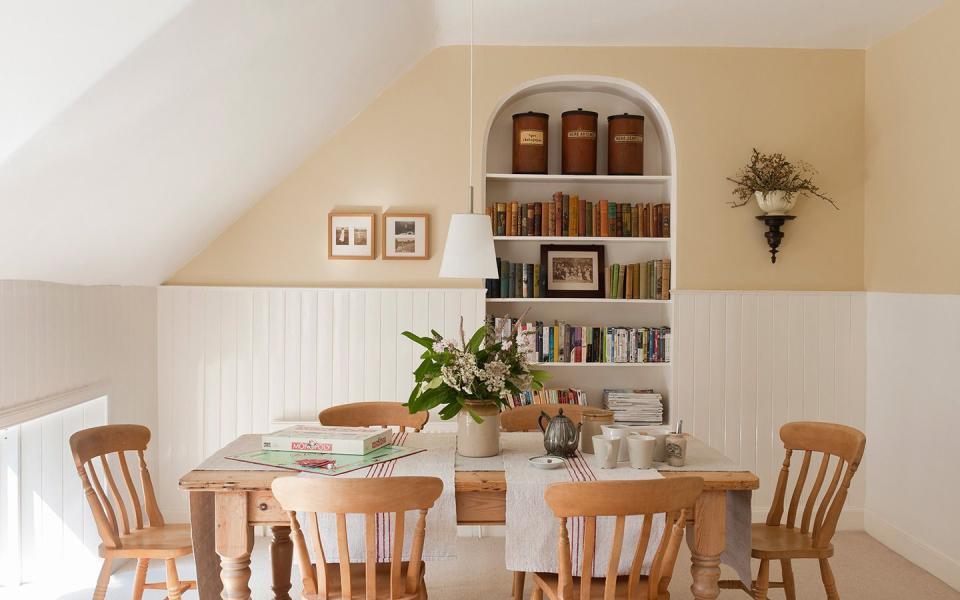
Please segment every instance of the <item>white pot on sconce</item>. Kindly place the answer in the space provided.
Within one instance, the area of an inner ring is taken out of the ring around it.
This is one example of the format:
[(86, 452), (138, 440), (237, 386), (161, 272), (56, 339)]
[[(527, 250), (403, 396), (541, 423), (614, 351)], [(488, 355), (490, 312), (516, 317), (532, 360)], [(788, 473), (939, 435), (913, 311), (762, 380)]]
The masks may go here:
[(766, 192), (756, 191), (754, 194), (759, 208), (767, 215), (786, 215), (789, 211), (793, 209), (796, 203), (797, 195), (788, 193), (782, 190), (775, 190)]

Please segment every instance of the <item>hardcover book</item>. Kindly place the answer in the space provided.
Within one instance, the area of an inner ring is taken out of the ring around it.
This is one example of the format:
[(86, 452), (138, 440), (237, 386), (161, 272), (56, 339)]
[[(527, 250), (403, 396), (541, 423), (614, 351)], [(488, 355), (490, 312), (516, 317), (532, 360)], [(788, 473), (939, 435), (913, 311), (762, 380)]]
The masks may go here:
[(425, 450), (400, 446), (386, 445), (364, 455), (342, 454), (322, 454), (311, 452), (298, 452), (267, 450), (248, 452), (226, 457), (231, 460), (279, 468), (333, 476), (419, 453)]
[(390, 429), (375, 427), (336, 427), (317, 425), (297, 425), (262, 436), (261, 448), (265, 450), (314, 453), (331, 453), (353, 455), (364, 455), (389, 444), (392, 434)]

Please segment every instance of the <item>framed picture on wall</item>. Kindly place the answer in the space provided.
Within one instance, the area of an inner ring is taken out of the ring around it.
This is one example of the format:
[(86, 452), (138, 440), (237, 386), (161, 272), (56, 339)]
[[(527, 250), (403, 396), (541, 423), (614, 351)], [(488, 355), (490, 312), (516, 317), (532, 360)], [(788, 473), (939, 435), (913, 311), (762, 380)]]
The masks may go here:
[(382, 238), (383, 258), (387, 260), (399, 259), (420, 260), (425, 260), (429, 258), (429, 214), (391, 213), (383, 214)]
[(376, 250), (375, 246), (376, 234), (375, 228), (377, 219), (374, 213), (332, 213), (328, 213), (328, 259), (342, 259), (367, 260), (376, 258)]
[(541, 269), (545, 269), (546, 297), (575, 298), (603, 298), (605, 294), (604, 281), (605, 258), (603, 245), (568, 245), (545, 244), (540, 246), (541, 256)]

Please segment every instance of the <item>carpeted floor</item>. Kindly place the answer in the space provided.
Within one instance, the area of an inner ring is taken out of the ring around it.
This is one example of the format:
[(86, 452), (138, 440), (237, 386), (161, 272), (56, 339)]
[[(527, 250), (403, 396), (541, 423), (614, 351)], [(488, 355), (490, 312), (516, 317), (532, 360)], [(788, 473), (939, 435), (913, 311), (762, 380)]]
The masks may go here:
[[(858, 532), (841, 532), (835, 537), (836, 555), (832, 563), (841, 597), (845, 600), (960, 600), (960, 593), (888, 549), (866, 534)], [(509, 598), (511, 591), (511, 575), (503, 569), (503, 537), (461, 538), (458, 542), (459, 560), (428, 563), (427, 580), (431, 600), (484, 600)], [(272, 599), (267, 539), (258, 538), (254, 551), (251, 586), (254, 600)], [(27, 585), (17, 591), (1, 594), (5, 600), (38, 599), (88, 600), (91, 596), (91, 589), (58, 591), (51, 585)], [(794, 561), (798, 596), (801, 600), (825, 598), (816, 561)], [(673, 600), (690, 599), (689, 553), (685, 548), (681, 553), (670, 589)], [(129, 564), (113, 575), (107, 599), (130, 597), (134, 568)], [(181, 579), (193, 579), (194, 571), (192, 560), (181, 561)], [(151, 565), (149, 580), (163, 580), (163, 566)], [(745, 593), (733, 591), (723, 591), (720, 598), (749, 598)], [(165, 595), (158, 591), (146, 591), (145, 599), (160, 599)], [(770, 599), (784, 598), (781, 590), (772, 590)], [(292, 596), (299, 599), (299, 584), (295, 580)], [(779, 569), (774, 567), (771, 574), (773, 579), (779, 580)], [(185, 599), (196, 598), (195, 592), (187, 592)], [(724, 578), (733, 578), (732, 573), (724, 569)]]

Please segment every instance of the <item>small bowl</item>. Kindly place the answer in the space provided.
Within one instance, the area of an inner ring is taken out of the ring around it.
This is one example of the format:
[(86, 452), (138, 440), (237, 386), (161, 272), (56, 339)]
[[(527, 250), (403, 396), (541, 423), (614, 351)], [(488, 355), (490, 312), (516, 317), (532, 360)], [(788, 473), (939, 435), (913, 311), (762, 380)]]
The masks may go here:
[(561, 457), (549, 455), (545, 455), (543, 456), (538, 456), (528, 459), (528, 461), (533, 467), (546, 470), (559, 468), (565, 464), (565, 459)]

